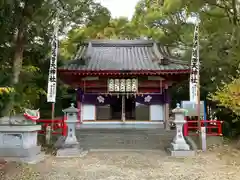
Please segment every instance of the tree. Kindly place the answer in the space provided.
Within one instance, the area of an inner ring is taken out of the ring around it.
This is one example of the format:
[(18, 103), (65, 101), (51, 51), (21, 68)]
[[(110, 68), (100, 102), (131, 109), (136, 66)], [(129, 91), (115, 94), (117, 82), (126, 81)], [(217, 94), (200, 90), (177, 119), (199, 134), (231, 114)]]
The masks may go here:
[(232, 81), (229, 83), (223, 83), (222, 87), (218, 88), (218, 89), (215, 93), (211, 93), (210, 95), (210, 99), (213, 101), (216, 101), (218, 105), (229, 109), (238, 116), (240, 116), (240, 73), (237, 78), (232, 78)]
[(0, 7), (1, 27), (0, 49), (2, 53), (0, 55), (1, 74), (4, 74), (0, 78), (0, 86), (8, 86), (15, 89), (10, 95), (0, 99), (5, 108), (4, 115), (9, 114), (11, 109), (26, 105), (33, 106), (36, 104), (36, 100), (41, 96), (46, 94), (45, 89), (47, 78), (47, 72), (43, 73), (48, 65), (50, 46), (49, 42), (51, 38), (53, 26), (52, 22), (55, 17), (57, 2), (63, 10), (60, 16), (60, 34), (63, 35), (66, 28), (83, 25), (90, 22), (90, 17), (95, 13), (99, 15), (100, 5), (91, 0), (69, 0), (49, 1), (41, 0), (37, 1), (33, 0), (19, 0), (15, 1), (1, 1)]
[(181, 58), (189, 62), (191, 58), (192, 43), (194, 28), (193, 22), (196, 17), (199, 17), (201, 21), (200, 26), (200, 47), (201, 75), (201, 88), (202, 98), (206, 99), (208, 92), (214, 92), (223, 79), (227, 82), (229, 73), (230, 74), (234, 75), (240, 62), (239, 45), (240, 34), (239, 21), (237, 15), (239, 10), (238, 6), (240, 2), (229, 0), (221, 1), (201, 0), (192, 1), (190, 0), (171, 0), (157, 1), (141, 0), (136, 7), (133, 23), (139, 26), (140, 34), (158, 41), (170, 47), (173, 53), (175, 52)]
[(73, 29), (69, 31), (68, 35), (65, 39), (61, 41), (61, 54), (64, 59), (68, 60), (72, 58), (75, 53), (77, 49), (78, 45), (85, 41), (95, 39), (135, 39), (140, 37), (137, 31), (136, 32), (136, 27), (126, 18), (122, 17), (115, 19), (111, 19), (110, 17), (110, 13), (107, 13), (109, 11), (105, 11), (105, 14), (101, 14), (104, 18), (101, 19), (101, 21), (97, 20), (100, 16), (98, 15), (96, 20), (94, 17), (92, 22), (85, 25), (87, 26), (82, 27), (78, 27)]

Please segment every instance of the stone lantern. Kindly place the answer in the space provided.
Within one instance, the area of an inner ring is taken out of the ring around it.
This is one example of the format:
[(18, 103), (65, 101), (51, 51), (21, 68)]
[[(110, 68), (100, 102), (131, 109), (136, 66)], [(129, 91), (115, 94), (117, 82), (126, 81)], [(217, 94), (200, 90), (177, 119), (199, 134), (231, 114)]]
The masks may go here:
[(174, 117), (174, 122), (176, 126), (176, 134), (171, 144), (171, 148), (169, 149), (171, 153), (172, 156), (193, 156), (195, 153), (195, 151), (190, 150), (190, 147), (185, 140), (184, 136), (183, 135), (183, 126), (186, 122), (185, 118), (185, 109), (180, 108), (180, 104), (177, 104), (177, 106), (172, 112), (174, 113), (175, 119)]
[(79, 109), (75, 108), (73, 102), (70, 107), (66, 109), (63, 110), (63, 111), (65, 114), (67, 118), (66, 122), (67, 124), (68, 129), (67, 132), (67, 136), (65, 140), (65, 146), (70, 145), (75, 145), (79, 144), (78, 140), (77, 140), (75, 131), (77, 122), (77, 114), (79, 111)]
[(57, 152), (57, 157), (78, 157), (82, 155), (81, 153), (83, 152), (80, 146), (76, 136), (76, 130), (77, 118), (77, 114), (79, 111), (79, 109), (75, 108), (73, 103), (72, 105), (68, 108), (63, 110), (67, 118), (66, 122), (68, 127), (67, 136), (62, 139), (59, 140), (60, 144), (61, 145), (58, 145), (59, 148)]
[(172, 111), (174, 114), (175, 115), (174, 122), (176, 126), (176, 134), (174, 138), (172, 143), (171, 143), (173, 150), (190, 150), (190, 148), (188, 144), (186, 142), (183, 135), (183, 126), (186, 122), (185, 118), (185, 109), (180, 108), (180, 104), (177, 104), (177, 107)]

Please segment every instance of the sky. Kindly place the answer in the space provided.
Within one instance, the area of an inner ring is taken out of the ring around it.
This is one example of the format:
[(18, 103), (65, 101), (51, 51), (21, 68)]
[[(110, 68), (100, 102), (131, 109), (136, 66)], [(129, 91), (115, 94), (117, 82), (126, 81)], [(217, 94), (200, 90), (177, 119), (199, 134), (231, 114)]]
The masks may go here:
[(105, 7), (109, 9), (111, 13), (113, 18), (118, 17), (125, 16), (123, 17), (128, 17), (128, 19), (131, 19), (134, 13), (135, 7), (139, 0), (97, 0), (95, 1), (99, 2)]

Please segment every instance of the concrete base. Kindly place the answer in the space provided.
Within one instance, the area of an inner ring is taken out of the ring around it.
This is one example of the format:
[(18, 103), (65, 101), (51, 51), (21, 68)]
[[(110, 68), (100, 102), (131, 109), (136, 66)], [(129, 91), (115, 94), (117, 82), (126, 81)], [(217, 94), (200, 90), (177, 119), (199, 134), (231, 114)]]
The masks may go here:
[(36, 146), (36, 147), (27, 148), (15, 147), (0, 147), (0, 157), (4, 158), (5, 157), (17, 157), (15, 158), (19, 157), (20, 158), (25, 157), (23, 158), (28, 157), (33, 157), (41, 153), (41, 148), (40, 146)]
[(83, 151), (82, 147), (81, 149), (79, 145), (80, 144), (75, 145), (71, 145), (65, 144), (66, 137), (62, 136), (61, 137), (60, 136), (55, 144), (55, 146), (58, 150), (57, 151), (56, 157), (82, 157), (86, 155), (87, 153), (87, 151)]
[(176, 151), (170, 148), (167, 149), (167, 150), (170, 154), (171, 156), (176, 157), (190, 157), (195, 156), (195, 151), (191, 150), (185, 151), (187, 150), (178, 150)]
[(0, 158), (5, 160), (8, 161), (21, 162), (30, 164), (34, 164), (39, 162), (45, 159), (45, 156), (42, 152), (41, 154), (41, 147), (39, 146), (35, 146), (37, 147), (25, 148), (18, 147), (4, 148), (0, 148)]
[(41, 153), (41, 147), (37, 145), (37, 131), (41, 129), (41, 125), (11, 125), (7, 124), (3, 125), (1, 123), (0, 128), (0, 158), (5, 160), (7, 161), (11, 161), (27, 163), (32, 164), (42, 161), (44, 159), (45, 155)]
[(189, 151), (190, 150), (190, 146), (185, 142), (177, 143), (172, 142), (171, 145), (172, 149), (176, 151), (181, 150)]
[(82, 151), (84, 150), (77, 147), (72, 147), (74, 148), (66, 148), (57, 150), (56, 158), (57, 157), (63, 158), (76, 157), (81, 157), (85, 156), (88, 152), (89, 151)]

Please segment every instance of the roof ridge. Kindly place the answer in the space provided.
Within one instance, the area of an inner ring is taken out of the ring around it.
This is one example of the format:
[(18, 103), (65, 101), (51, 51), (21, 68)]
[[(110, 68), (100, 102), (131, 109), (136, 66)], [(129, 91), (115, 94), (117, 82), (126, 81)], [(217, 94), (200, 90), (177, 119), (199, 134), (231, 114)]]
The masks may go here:
[(174, 57), (169, 57), (169, 61), (172, 63), (177, 64), (188, 65), (190, 64), (186, 61), (179, 59), (174, 59)]
[(104, 40), (100, 39), (102, 40), (96, 39), (97, 40), (92, 39), (94, 40), (88, 40), (84, 42), (82, 42), (78, 45), (81, 46), (88, 46), (89, 42), (90, 44), (91, 42), (92, 46), (142, 46), (151, 45), (156, 41), (150, 40), (138, 40), (140, 39), (134, 40)]
[(151, 40), (137, 39), (133, 40), (129, 40), (113, 39), (110, 40), (104, 39), (99, 40), (101, 39), (91, 39), (93, 40), (89, 40), (93, 43), (107, 43), (111, 44), (115, 43), (126, 44), (124, 43), (129, 44), (133, 44), (138, 43), (142, 44), (143, 42), (143, 44), (148, 43), (152, 43), (155, 41)]

